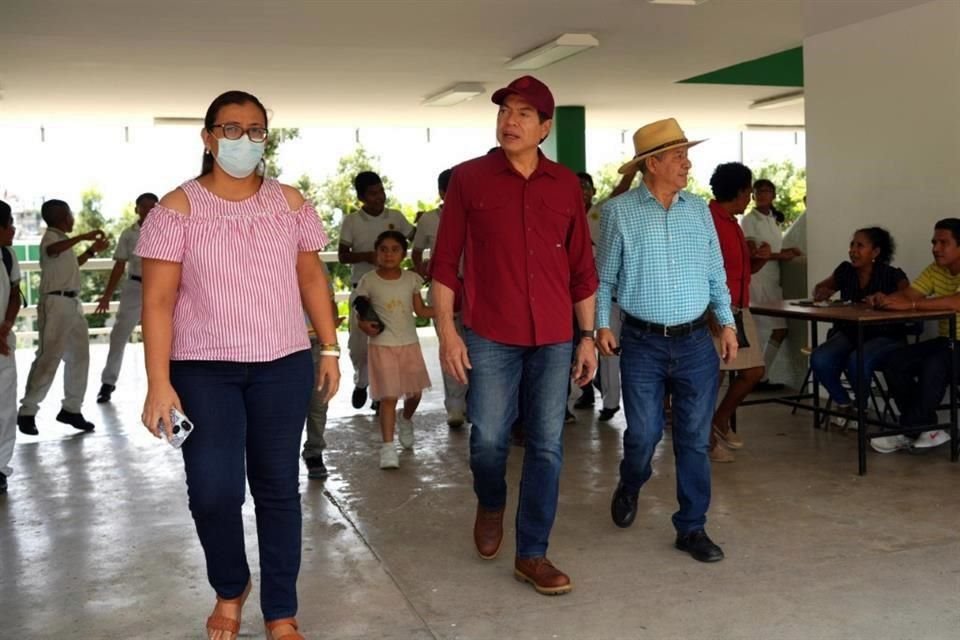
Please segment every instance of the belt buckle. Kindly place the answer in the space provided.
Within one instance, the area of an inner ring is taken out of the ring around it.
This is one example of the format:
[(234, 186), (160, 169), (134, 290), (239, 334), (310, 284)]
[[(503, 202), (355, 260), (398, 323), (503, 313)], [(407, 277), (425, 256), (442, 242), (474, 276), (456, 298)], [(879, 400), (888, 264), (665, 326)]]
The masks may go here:
[(663, 337), (670, 337), (669, 332), (669, 326), (665, 325), (663, 327)]

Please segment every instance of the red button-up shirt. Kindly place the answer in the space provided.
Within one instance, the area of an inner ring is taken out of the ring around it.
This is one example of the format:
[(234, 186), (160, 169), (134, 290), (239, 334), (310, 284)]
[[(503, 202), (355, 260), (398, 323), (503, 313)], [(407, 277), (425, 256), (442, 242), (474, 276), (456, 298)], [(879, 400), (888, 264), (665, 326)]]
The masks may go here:
[(713, 199), (709, 204), (724, 261), (727, 284), (731, 298), (731, 304), (738, 308), (749, 308), (749, 287), (751, 276), (751, 262), (749, 249), (742, 229), (735, 218)]
[[(446, 194), (434, 254), (429, 261), (433, 279), (456, 291), (463, 289), (463, 324), (486, 339), (510, 345), (531, 346), (557, 343), (572, 340), (572, 305), (595, 293), (598, 283), (579, 181), (573, 172), (540, 154), (538, 168), (526, 179), (511, 166), (502, 150), (462, 163), (455, 168)], [(463, 256), (463, 282), (457, 274)]]

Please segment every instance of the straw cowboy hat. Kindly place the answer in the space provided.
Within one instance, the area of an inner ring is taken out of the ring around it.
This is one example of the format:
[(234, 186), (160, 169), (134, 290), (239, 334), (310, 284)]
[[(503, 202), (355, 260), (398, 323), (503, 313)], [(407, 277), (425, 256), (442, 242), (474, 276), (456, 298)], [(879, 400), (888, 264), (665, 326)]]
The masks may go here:
[(642, 127), (636, 131), (633, 137), (635, 152), (634, 158), (620, 167), (618, 171), (622, 174), (638, 170), (639, 163), (648, 156), (672, 149), (683, 147), (692, 147), (705, 140), (689, 141), (674, 117), (663, 120), (657, 121)]

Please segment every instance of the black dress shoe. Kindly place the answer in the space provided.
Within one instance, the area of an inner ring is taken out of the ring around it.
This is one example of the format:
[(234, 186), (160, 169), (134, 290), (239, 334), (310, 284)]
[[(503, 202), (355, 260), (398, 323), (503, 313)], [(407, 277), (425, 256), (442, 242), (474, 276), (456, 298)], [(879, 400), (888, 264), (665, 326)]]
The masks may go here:
[(0, 494), (3, 494), (7, 492), (7, 476), (0, 471)]
[(759, 392), (771, 392), (783, 390), (786, 386), (782, 383), (774, 383), (769, 381), (760, 381), (755, 385), (752, 391)]
[(21, 432), (27, 435), (38, 435), (39, 433), (35, 420), (35, 416), (31, 416), (19, 415), (17, 419), (18, 427)]
[(313, 479), (326, 479), (328, 476), (328, 471), (321, 455), (304, 459), (304, 461), (308, 471), (308, 478)]
[(631, 494), (625, 487), (621, 481), (615, 490), (611, 504), (611, 513), (613, 521), (618, 527), (625, 528), (631, 526), (635, 519), (637, 514), (637, 505), (639, 491)]
[(721, 548), (710, 539), (704, 530), (698, 530), (682, 535), (678, 534), (675, 544), (676, 548), (682, 551), (686, 551), (695, 559), (702, 562), (716, 562), (724, 559), (724, 554)]
[(112, 393), (116, 389), (115, 385), (106, 384), (102, 384), (97, 396), (96, 403), (105, 403), (110, 402)]
[(361, 409), (365, 405), (367, 398), (367, 389), (364, 387), (356, 387), (353, 392), (352, 397), (352, 406), (356, 409)]
[(603, 408), (599, 414), (598, 421), (605, 422), (611, 420), (613, 417), (620, 409), (618, 406), (614, 408)]
[(85, 419), (81, 413), (69, 412), (65, 410), (61, 410), (56, 417), (57, 421), (71, 426), (79, 430), (87, 432), (95, 430), (95, 425)]

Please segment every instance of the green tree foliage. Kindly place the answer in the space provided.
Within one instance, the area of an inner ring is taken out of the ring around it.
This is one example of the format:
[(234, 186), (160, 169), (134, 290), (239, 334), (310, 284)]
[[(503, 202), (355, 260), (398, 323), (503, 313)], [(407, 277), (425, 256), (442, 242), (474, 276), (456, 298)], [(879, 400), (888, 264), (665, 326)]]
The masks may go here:
[[(777, 186), (777, 196), (774, 206), (785, 214), (784, 227), (788, 227), (806, 208), (803, 201), (806, 194), (806, 170), (795, 166), (791, 161), (787, 160), (782, 162), (766, 164), (754, 169), (754, 179), (767, 178)], [(607, 197), (619, 182), (621, 176), (616, 172), (621, 163), (612, 163), (603, 166), (598, 172), (593, 175), (598, 200)], [(701, 184), (691, 176), (686, 189), (708, 201), (713, 197), (709, 185)]]
[(275, 178), (279, 177), (281, 170), (279, 164), (279, 148), (284, 142), (295, 139), (299, 137), (299, 128), (280, 128), (278, 129), (271, 129), (267, 138), (264, 152), (265, 176), (269, 178)]
[[(92, 230), (99, 229), (108, 234), (109, 227), (108, 222), (102, 212), (102, 194), (95, 188), (89, 188), (82, 193), (81, 198), (82, 205), (80, 210), (75, 212), (75, 224), (71, 236), (82, 234)], [(81, 288), (80, 297), (83, 302), (95, 301), (105, 289), (109, 276), (109, 271), (81, 271)], [(87, 315), (87, 322), (90, 327), (103, 327), (107, 316)], [(110, 248), (99, 257), (110, 256), (116, 245), (117, 237), (111, 234), (109, 238)], [(81, 241), (73, 250), (79, 254), (91, 243)]]
[(789, 159), (782, 162), (766, 164), (754, 171), (754, 178), (765, 178), (771, 180), (777, 188), (777, 196), (774, 204), (775, 208), (784, 213), (786, 221), (782, 224), (785, 228), (792, 224), (806, 208), (804, 201), (806, 193), (806, 168), (797, 168)]

